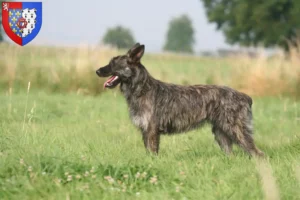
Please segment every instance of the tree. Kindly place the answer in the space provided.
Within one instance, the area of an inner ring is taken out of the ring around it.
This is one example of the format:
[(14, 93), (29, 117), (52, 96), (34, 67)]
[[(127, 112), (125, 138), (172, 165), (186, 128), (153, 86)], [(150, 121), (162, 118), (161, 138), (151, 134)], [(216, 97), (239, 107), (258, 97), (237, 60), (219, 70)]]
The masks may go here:
[(118, 48), (130, 48), (135, 42), (134, 38), (130, 30), (121, 26), (116, 26), (116, 27), (108, 29), (106, 33), (103, 38), (103, 42), (104, 44), (108, 44)]
[(190, 20), (188, 16), (184, 15), (178, 17), (171, 20), (169, 24), (169, 28), (167, 34), (167, 40), (163, 50), (165, 50), (177, 52), (183, 52), (192, 53), (193, 51), (193, 45), (195, 42), (194, 35), (194, 31), (191, 20)]
[(260, 45), (268, 47), (280, 46), (288, 50), (290, 41), (293, 45), (297, 45), (294, 40), (297, 35), (297, 32), (300, 28), (300, 19), (299, 15), (300, 9), (300, 0), (278, 0), (274, 1), (248, 0), (202, 0), (204, 5), (209, 22), (213, 22), (217, 24), (217, 29), (222, 30), (229, 44), (239, 44), (243, 46), (255, 46)]

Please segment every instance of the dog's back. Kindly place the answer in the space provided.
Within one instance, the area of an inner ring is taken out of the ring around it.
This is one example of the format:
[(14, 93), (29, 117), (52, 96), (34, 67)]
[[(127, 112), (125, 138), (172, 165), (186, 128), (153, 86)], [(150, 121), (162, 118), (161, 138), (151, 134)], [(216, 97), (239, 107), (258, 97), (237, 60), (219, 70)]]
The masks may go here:
[[(153, 122), (160, 133), (165, 134), (179, 133), (187, 131), (200, 126), (204, 122), (208, 122), (220, 126), (226, 116), (232, 122), (231, 118), (245, 118), (244, 115), (248, 116), (251, 115), (251, 111), (252, 99), (247, 95), (227, 87), (212, 85), (183, 86), (165, 83), (155, 80), (150, 83), (152, 89), (147, 94), (136, 99), (132, 99), (133, 104), (130, 108), (132, 117), (138, 126), (143, 129), (147, 128), (149, 123)], [(250, 123), (250, 119), (246, 122)]]

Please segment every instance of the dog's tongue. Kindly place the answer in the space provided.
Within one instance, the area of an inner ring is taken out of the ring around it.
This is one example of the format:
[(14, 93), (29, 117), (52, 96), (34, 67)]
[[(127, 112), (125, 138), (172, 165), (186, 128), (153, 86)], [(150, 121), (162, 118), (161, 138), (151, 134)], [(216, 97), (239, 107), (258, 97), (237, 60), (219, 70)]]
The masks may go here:
[(118, 76), (113, 76), (109, 78), (104, 84), (104, 88), (107, 86), (111, 86), (111, 84), (114, 80), (118, 78)]

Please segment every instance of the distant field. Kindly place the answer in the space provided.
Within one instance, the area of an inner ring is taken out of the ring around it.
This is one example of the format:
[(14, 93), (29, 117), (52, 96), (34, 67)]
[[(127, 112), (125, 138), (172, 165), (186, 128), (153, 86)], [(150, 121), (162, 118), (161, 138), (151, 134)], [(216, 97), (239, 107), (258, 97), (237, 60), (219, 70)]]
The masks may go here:
[[(118, 89), (102, 91), (103, 80), (95, 76), (95, 69), (109, 62), (109, 58), (118, 54), (116, 50), (92, 49), (87, 47), (73, 48), (25, 47), (21, 48), (0, 44), (0, 199), (237, 199), (300, 199), (300, 102), (295, 100), (297, 96), (299, 62), (296, 56), (289, 60), (278, 58), (268, 59), (264, 58), (250, 59), (245, 57), (233, 58), (204, 58), (175, 55), (146, 55), (143, 62), (153, 76), (164, 81), (182, 84), (226, 84), (254, 96), (253, 106), (255, 133), (254, 137), (258, 147), (265, 152), (268, 158), (262, 161), (251, 159), (238, 148), (234, 149), (233, 155), (229, 157), (223, 154), (214, 140), (209, 126), (182, 135), (162, 137), (161, 151), (158, 156), (147, 155), (144, 149), (140, 132), (130, 123), (126, 104)], [(29, 93), (27, 93), (27, 85), (30, 80), (31, 84)]]
[[(153, 76), (164, 81), (187, 85), (188, 84), (224, 84), (240, 90), (254, 96), (281, 96), (300, 97), (299, 87), (300, 83), (300, 53), (297, 49), (292, 51), (289, 60), (279, 54), (271, 58), (266, 57), (262, 52), (258, 58), (252, 59), (241, 54), (234, 57), (220, 58), (209, 58), (193, 56), (187, 56), (172, 54), (148, 54), (146, 46), (146, 52), (142, 62)], [(106, 65), (113, 56), (126, 54), (126, 50), (102, 49), (104, 48), (86, 46), (76, 47), (27, 47), (19, 48), (14, 45), (0, 44), (0, 90), (8, 91), (11, 87), (15, 92), (25, 87), (30, 80), (33, 89), (41, 89), (51, 92), (61, 93), (72, 92), (80, 94), (89, 94), (94, 95), (102, 92), (102, 88), (95, 83), (102, 84), (103, 80), (95, 76), (95, 70), (99, 67)]]
[[(7, 91), (10, 87), (16, 90), (25, 87), (30, 80), (34, 89), (41, 88), (50, 92), (72, 92), (86, 94), (98, 94), (103, 90), (97, 83), (102, 84), (104, 79), (99, 79), (95, 74), (96, 69), (107, 64), (113, 56), (127, 53), (126, 50), (117, 51), (112, 49), (102, 49), (85, 46), (77, 48), (36, 47), (20, 48), (4, 44), (0, 45), (0, 68), (1, 72), (0, 77), (1, 88)], [(146, 53), (143, 59), (143, 62), (152, 75), (159, 79), (180, 84), (196, 84), (215, 83), (218, 78), (228, 80), (231, 67), (225, 59), (218, 59), (202, 58), (190, 56), (183, 56), (166, 54), (156, 55)]]

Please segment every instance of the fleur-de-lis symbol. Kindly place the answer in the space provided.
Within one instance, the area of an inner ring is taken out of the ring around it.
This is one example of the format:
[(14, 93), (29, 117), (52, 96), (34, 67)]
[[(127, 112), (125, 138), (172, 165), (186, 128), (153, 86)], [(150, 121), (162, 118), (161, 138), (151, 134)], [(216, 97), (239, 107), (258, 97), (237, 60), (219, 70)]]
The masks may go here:
[(3, 10), (9, 11), (8, 10), (9, 4), (7, 3), (3, 3)]

